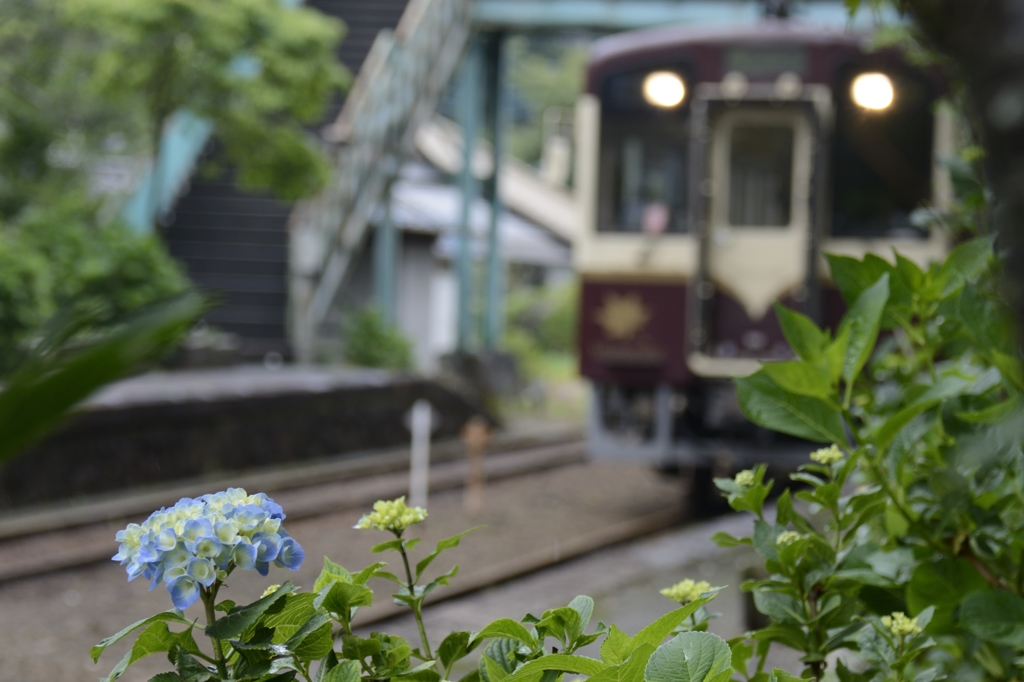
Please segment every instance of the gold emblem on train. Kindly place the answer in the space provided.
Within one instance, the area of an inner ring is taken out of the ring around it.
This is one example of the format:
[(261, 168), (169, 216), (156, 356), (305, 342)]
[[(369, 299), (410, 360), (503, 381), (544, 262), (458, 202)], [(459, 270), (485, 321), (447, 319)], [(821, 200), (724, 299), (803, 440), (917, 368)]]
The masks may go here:
[(639, 295), (635, 294), (620, 294), (612, 292), (604, 296), (601, 307), (595, 316), (595, 320), (609, 338), (616, 340), (625, 340), (632, 337), (647, 324), (651, 316)]

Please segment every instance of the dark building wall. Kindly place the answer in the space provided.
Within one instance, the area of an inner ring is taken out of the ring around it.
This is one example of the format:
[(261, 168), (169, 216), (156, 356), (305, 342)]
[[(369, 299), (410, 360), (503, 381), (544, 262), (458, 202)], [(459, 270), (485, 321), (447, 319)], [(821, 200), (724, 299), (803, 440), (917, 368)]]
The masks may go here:
[[(222, 303), (206, 317), (214, 327), (240, 335), (246, 357), (257, 358), (272, 350), (289, 356), (286, 328), (288, 242), (287, 221), (292, 205), (274, 200), (268, 193), (248, 193), (235, 186), (228, 175), (218, 181), (195, 176), (178, 203), (163, 234), (170, 251), (185, 267), (192, 280), (201, 289), (216, 292)], [(408, 0), (313, 0), (309, 4), (328, 15), (341, 18), (349, 29), (339, 48), (339, 59), (356, 75), (380, 29), (395, 29)], [(340, 98), (328, 108), (325, 121), (334, 120), (344, 100)]]

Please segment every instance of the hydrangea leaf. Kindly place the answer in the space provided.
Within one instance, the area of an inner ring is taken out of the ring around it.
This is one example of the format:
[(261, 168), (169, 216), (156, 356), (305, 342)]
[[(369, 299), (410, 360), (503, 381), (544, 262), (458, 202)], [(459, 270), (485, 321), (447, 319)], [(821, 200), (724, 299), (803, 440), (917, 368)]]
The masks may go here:
[(170, 651), (178, 641), (179, 637), (177, 633), (170, 632), (165, 621), (159, 621), (151, 624), (141, 633), (129, 651), (102, 682), (111, 682), (121, 677), (129, 666), (140, 659), (151, 654)]
[(368, 587), (347, 582), (335, 582), (322, 590), (315, 598), (313, 603), (316, 608), (322, 607), (333, 613), (338, 614), (342, 620), (347, 622), (350, 617), (351, 609), (355, 607), (372, 605), (373, 599), (373, 592)]
[(185, 624), (192, 624), (192, 622), (185, 618), (177, 611), (166, 611), (136, 622), (113, 635), (102, 640), (91, 648), (90, 654), (94, 662), (96, 662), (105, 649), (123, 638), (138, 628), (150, 625), (159, 622), (175, 622)]
[(612, 624), (607, 636), (600, 649), (600, 654), (603, 661), (610, 665), (620, 664), (630, 657), (630, 652), (633, 650), (631, 637), (620, 630), (616, 625)]
[(462, 537), (483, 527), (479, 526), (470, 529), (451, 537), (439, 541), (434, 551), (429, 554), (417, 563), (416, 568), (416, 581), (418, 582), (426, 568), (444, 551), (458, 546)]
[(503, 682), (521, 682), (532, 679), (539, 673), (546, 671), (555, 671), (563, 673), (571, 673), (595, 676), (607, 667), (604, 663), (595, 659), (581, 656), (562, 654), (549, 654), (529, 662), (519, 668), (512, 674), (505, 678)]
[(335, 666), (322, 678), (322, 682), (359, 682), (360, 678), (360, 671), (358, 662), (350, 660), (346, 660), (339, 663)]
[(304, 625), (286, 642), (285, 646), (292, 651), (298, 657), (303, 660), (318, 660), (324, 657), (333, 649), (333, 627), (327, 614), (320, 612)]
[(455, 631), (446, 636), (438, 647), (437, 651), (438, 657), (444, 669), (449, 671), (453, 663), (467, 655), (471, 649), (471, 641), (474, 648), (483, 638), (478, 635), (472, 638), (470, 633), (465, 631)]
[(331, 561), (326, 555), (324, 558), (324, 567), (314, 583), (313, 591), (318, 593), (329, 584), (334, 581), (351, 582), (352, 576), (343, 566)]
[(520, 623), (508, 618), (503, 618), (492, 622), (473, 636), (473, 642), (477, 642), (489, 638), (502, 637), (516, 640), (532, 648), (536, 647), (537, 643), (536, 639), (525, 626)]
[(590, 682), (643, 682), (647, 663), (656, 649), (653, 645), (645, 643), (635, 648), (625, 661), (619, 664), (608, 667), (596, 675), (590, 678)]
[(258, 621), (260, 626), (274, 629), (273, 643), (285, 643), (317, 614), (317, 608), (313, 605), (317, 595), (311, 593), (287, 594), (283, 603), (270, 610)]
[(257, 622), (273, 605), (293, 592), (295, 588), (290, 581), (286, 581), (279, 589), (249, 605), (235, 608), (225, 616), (206, 628), (205, 631), (208, 636), (218, 639), (232, 639), (238, 637)]
[(677, 636), (657, 649), (652, 655), (646, 667), (644, 679), (648, 682), (709, 682), (721, 678), (727, 681), (731, 676), (732, 670), (731, 663), (732, 653), (727, 643), (716, 635), (704, 632), (686, 632)]
[(746, 416), (758, 425), (812, 441), (826, 443), (846, 442), (840, 412), (827, 402), (820, 399), (797, 395), (780, 388), (762, 369), (747, 377), (734, 379), (741, 408)]

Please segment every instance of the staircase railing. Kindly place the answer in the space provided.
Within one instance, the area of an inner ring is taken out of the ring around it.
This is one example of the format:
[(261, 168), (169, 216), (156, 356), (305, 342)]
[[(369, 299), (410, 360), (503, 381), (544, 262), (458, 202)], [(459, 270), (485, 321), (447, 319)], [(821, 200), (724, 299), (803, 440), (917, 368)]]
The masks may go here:
[(416, 128), (433, 114), (439, 96), (457, 68), (471, 34), (474, 0), (411, 0), (394, 32), (386, 31), (379, 33), (336, 122), (326, 132), (327, 139), (338, 144), (331, 180), (319, 196), (296, 205), (290, 224), (290, 328), (292, 344), (300, 361), (312, 361), (315, 356), (319, 332), (351, 270), (366, 233), (374, 208), (380, 203), (397, 173), (402, 158), (413, 148)]

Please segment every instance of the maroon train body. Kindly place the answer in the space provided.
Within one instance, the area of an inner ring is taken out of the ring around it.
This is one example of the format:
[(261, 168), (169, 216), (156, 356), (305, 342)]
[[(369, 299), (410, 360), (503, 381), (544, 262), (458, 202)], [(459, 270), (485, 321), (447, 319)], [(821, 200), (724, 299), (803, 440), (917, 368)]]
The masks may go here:
[(582, 281), (578, 335), (581, 374), (593, 383), (589, 444), (595, 456), (704, 467), (731, 442), (742, 443), (756, 433), (739, 412), (730, 378), (754, 371), (761, 362), (790, 357), (772, 308), (777, 300), (831, 326), (841, 317), (844, 304), (831, 286), (824, 253), (891, 257), (894, 249), (923, 265), (948, 251), (946, 237), (923, 226), (921, 211), (949, 203), (952, 188), (943, 159), (953, 152), (953, 116), (940, 102), (941, 82), (909, 64), (899, 50), (870, 50), (868, 36), (781, 20), (767, 20), (762, 25), (735, 30), (671, 28), (621, 34), (598, 41), (592, 51), (585, 94), (577, 108), (577, 186), (585, 223), (574, 253)]

